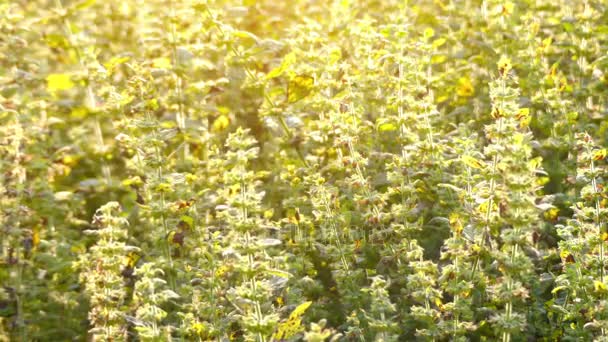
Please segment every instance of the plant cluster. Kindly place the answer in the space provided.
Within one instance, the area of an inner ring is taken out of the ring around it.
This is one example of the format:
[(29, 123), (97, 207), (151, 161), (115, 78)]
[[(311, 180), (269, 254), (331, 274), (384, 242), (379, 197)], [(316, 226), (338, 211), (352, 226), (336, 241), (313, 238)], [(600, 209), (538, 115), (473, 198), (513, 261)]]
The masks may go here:
[(0, 341), (505, 341), (608, 341), (608, 289), (606, 248), (608, 243), (607, 129), (608, 99), (608, 3), (604, 0), (407, 0), (256, 1), (208, 0), (17, 0), (0, 3)]

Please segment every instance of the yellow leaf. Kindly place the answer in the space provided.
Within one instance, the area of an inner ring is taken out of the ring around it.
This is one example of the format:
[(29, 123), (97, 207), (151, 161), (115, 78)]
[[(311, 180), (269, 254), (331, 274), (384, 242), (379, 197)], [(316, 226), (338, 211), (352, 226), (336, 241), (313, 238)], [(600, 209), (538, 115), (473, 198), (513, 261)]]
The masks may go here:
[(502, 56), (499, 60), (497, 64), (499, 71), (500, 76), (504, 76), (508, 74), (512, 68), (512, 64), (510, 59), (506, 56)]
[(153, 61), (153, 67), (161, 69), (170, 69), (172, 65), (171, 60), (165, 57), (161, 57), (159, 58), (155, 58)]
[(83, 10), (95, 4), (96, 2), (96, 0), (84, 0), (75, 5), (75, 9), (78, 10)]
[(389, 131), (393, 131), (397, 130), (397, 126), (395, 124), (391, 123), (384, 123), (380, 125), (379, 124), (378, 131), (383, 132)]
[(32, 239), (32, 244), (35, 249), (40, 243), (40, 229), (38, 226), (38, 228), (33, 230)]
[[(433, 55), (431, 58), (431, 63), (434, 64), (440, 64), (446, 61), (447, 60), (447, 56), (443, 55)], [(439, 101), (437, 102), (443, 102), (441, 101), (437, 100)]]
[(225, 266), (227, 265), (223, 265), (216, 269), (215, 274), (216, 277), (221, 277), (226, 274), (229, 270), (229, 267)]
[(339, 48), (335, 48), (331, 50), (329, 56), (329, 65), (333, 65), (339, 61), (342, 57), (341, 49)]
[(270, 79), (278, 77), (282, 75), (287, 69), (288, 68), (296, 62), (296, 58), (295, 53), (291, 52), (284, 57), (282, 62), (280, 66), (272, 70), (266, 75), (266, 79)]
[(463, 226), (461, 218), (457, 213), (451, 213), (449, 217), (449, 222), (451, 227), (454, 231), (455, 233), (459, 235), (463, 230)]
[(559, 209), (557, 208), (552, 208), (544, 212), (544, 216), (547, 220), (551, 221), (555, 221), (558, 217), (559, 213)]
[(462, 77), (458, 79), (458, 85), (456, 89), (457, 95), (463, 97), (469, 97), (473, 96), (474, 92), (474, 88), (471, 81), (468, 77)]
[(287, 320), (279, 324), (276, 333), (272, 336), (276, 340), (285, 340), (290, 338), (302, 330), (301, 323), (301, 317), (310, 306), (312, 303), (310, 300), (301, 304), (292, 312)]
[(487, 204), (489, 204), (489, 201), (486, 201), (482, 203), (477, 207), (477, 211), (480, 213), (487, 214), (488, 212), (493, 213), (494, 213), (498, 212), (499, 208), (497, 204), (493, 202), (491, 207)]
[(525, 118), (529, 117), (530, 112), (529, 108), (520, 108), (517, 114), (516, 113), (516, 118), (520, 120)]
[(435, 298), (434, 301), (436, 306), (440, 308), (444, 307), (443, 306), (443, 304), (440, 298)]
[(130, 56), (126, 56), (122, 57), (115, 57), (111, 58), (108, 62), (104, 63), (104, 67), (110, 72), (112, 72), (117, 66), (122, 64), (130, 60)]
[(475, 158), (470, 156), (465, 155), (461, 157), (461, 161), (466, 165), (472, 168), (479, 169), (484, 168), (485, 166), (485, 164), (481, 161)]
[(229, 126), (230, 122), (229, 116), (225, 115), (221, 115), (214, 121), (212, 127), (212, 131), (216, 132), (220, 132), (225, 130)]
[(501, 14), (507, 16), (512, 14), (514, 10), (514, 3), (510, 1), (508, 1), (502, 5), (501, 10)]
[(603, 160), (606, 158), (607, 154), (608, 153), (606, 149), (600, 149), (593, 152), (593, 160), (597, 161), (599, 160)]
[(47, 89), (52, 93), (56, 93), (57, 91), (68, 90), (74, 87), (75, 85), (71, 78), (70, 74), (51, 74), (46, 77), (47, 83)]
[(445, 44), (447, 40), (444, 38), (439, 38), (435, 40), (432, 43), (433, 48), (437, 48)]
[(244, 39), (249, 39), (256, 42), (260, 39), (252, 33), (245, 31), (238, 30), (232, 32), (232, 36)]
[(86, 117), (89, 112), (87, 108), (83, 107), (74, 107), (71, 111), (70, 115), (74, 118), (79, 119)]
[(78, 245), (73, 245), (70, 247), (70, 251), (75, 254), (81, 254), (86, 252), (87, 250), (86, 246), (83, 244), (76, 244)]
[(125, 258), (125, 263), (124, 261), (125, 266), (132, 268), (134, 268), (137, 263), (141, 257), (140, 255), (135, 252), (129, 252)]
[(288, 88), (288, 102), (293, 103), (298, 101), (306, 97), (312, 92), (314, 84), (314, 78), (310, 76), (304, 75), (299, 75), (294, 77), (289, 81)]
[(542, 186), (547, 184), (548, 182), (549, 184), (550, 178), (548, 177), (538, 177), (536, 183), (538, 185)]
[(302, 316), (310, 306), (312, 303), (312, 301), (308, 301), (301, 304), (290, 314), (290, 318)]
[(530, 159), (528, 162), (529, 168), (534, 169), (534, 170), (539, 168), (542, 164), (542, 157), (537, 157)]

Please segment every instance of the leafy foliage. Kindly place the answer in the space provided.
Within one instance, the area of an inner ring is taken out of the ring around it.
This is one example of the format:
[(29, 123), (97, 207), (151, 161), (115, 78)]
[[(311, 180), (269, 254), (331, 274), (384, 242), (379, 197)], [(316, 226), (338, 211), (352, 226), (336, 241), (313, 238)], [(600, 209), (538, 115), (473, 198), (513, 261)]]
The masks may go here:
[(435, 0), (387, 1), (74, 0), (2, 2), (0, 8), (0, 335), (2, 341), (114, 340), (119, 341), (283, 341), (351, 341), (608, 340), (606, 258), (608, 199), (606, 191), (608, 68), (608, 4), (601, 0), (569, 1)]

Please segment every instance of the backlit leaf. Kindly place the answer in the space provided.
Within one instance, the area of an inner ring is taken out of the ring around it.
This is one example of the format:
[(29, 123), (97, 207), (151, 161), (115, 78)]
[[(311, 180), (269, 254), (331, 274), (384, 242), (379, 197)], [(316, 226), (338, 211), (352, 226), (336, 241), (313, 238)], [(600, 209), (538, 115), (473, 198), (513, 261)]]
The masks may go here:
[(472, 168), (476, 169), (480, 169), (485, 167), (485, 163), (475, 158), (470, 156), (464, 155), (465, 156), (461, 156), (461, 161), (466, 165)]
[(296, 58), (295, 53), (291, 52), (285, 56), (280, 66), (272, 70), (266, 75), (266, 79), (270, 79), (275, 78), (280, 76), (292, 65), (296, 62)]
[(74, 87), (75, 83), (71, 80), (71, 76), (68, 74), (51, 74), (46, 77), (47, 83), (47, 87), (48, 91), (52, 93), (56, 93), (57, 91), (68, 90)]
[(294, 77), (289, 81), (288, 88), (288, 102), (293, 103), (298, 101), (306, 97), (312, 92), (314, 84), (314, 78), (306, 75), (300, 75)]

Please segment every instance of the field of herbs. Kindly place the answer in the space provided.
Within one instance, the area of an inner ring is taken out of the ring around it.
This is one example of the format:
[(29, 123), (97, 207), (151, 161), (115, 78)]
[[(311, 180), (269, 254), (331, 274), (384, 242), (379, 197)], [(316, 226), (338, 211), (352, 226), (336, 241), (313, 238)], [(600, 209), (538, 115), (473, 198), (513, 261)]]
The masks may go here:
[(78, 0), (2, 0), (0, 8), (0, 341), (608, 341), (608, 51), (608, 0)]

